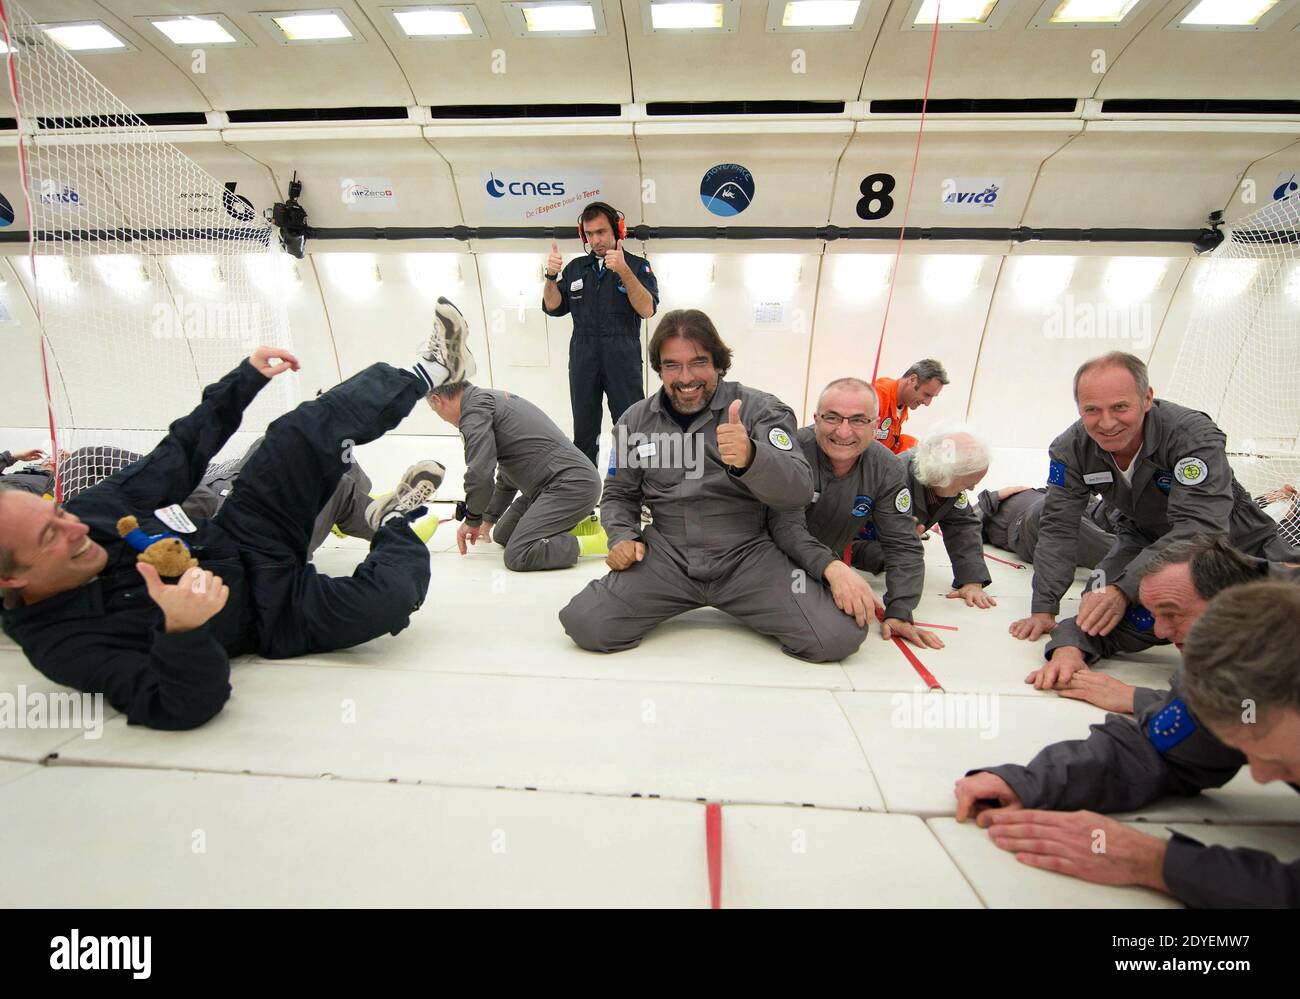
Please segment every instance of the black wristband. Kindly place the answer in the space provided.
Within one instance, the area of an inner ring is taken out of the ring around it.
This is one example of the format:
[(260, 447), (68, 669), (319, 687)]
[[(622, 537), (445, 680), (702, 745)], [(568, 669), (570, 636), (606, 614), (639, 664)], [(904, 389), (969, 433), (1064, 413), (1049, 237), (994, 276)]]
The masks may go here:
[(552, 282), (558, 282), (559, 273), (553, 275), (547, 272), (545, 275), (546, 280)]

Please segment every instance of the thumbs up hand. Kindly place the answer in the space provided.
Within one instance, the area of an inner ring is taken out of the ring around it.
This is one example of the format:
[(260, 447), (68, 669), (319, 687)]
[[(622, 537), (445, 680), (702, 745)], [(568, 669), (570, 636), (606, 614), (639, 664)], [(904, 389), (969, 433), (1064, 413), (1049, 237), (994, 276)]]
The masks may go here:
[(754, 457), (754, 446), (740, 417), (742, 402), (738, 399), (729, 404), (728, 421), (719, 425), (716, 434), (719, 451), (723, 463), (733, 468), (740, 469), (748, 468)]
[(605, 266), (621, 277), (626, 276), (628, 269), (623, 250), (623, 242), (620, 238), (616, 244), (615, 248), (606, 251), (604, 258)]
[(546, 273), (552, 275), (558, 275), (563, 267), (563, 259), (558, 247), (557, 243), (553, 240), (550, 254), (547, 261), (546, 269)]

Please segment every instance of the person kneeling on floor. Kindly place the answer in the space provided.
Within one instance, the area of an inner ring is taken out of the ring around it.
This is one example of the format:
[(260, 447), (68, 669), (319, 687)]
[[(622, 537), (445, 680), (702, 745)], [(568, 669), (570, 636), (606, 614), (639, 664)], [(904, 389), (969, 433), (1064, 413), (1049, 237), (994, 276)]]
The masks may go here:
[(537, 406), (511, 392), (481, 388), (460, 380), (435, 388), (428, 397), (429, 406), (445, 421), (459, 428), (465, 442), (465, 499), (457, 514), (462, 523), (456, 534), (459, 551), (466, 555), (469, 545), (492, 539), (504, 547), (505, 567), (516, 572), (572, 567), (582, 555), (604, 555), (609, 551), (604, 531), (590, 515), (600, 495), (600, 477), (588, 459)]

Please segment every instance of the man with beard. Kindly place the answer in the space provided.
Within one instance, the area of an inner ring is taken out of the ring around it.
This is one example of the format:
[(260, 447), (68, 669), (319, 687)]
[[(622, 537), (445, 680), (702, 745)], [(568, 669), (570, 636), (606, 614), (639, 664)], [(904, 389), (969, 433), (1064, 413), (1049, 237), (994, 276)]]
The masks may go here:
[[(808, 462), (794, 441), (795, 421), (792, 411), (774, 396), (724, 379), (733, 356), (708, 317), (698, 310), (676, 310), (664, 316), (649, 344), (649, 360), (663, 382), (662, 390), (629, 408), (618, 421), (600, 511), (609, 542), (609, 574), (588, 584), (559, 614), (564, 629), (581, 648), (609, 653), (635, 647), (654, 626), (680, 613), (703, 606), (718, 607), (760, 633), (776, 638), (787, 654), (812, 662), (838, 661), (852, 654), (863, 642), (866, 631), (838, 609), (826, 588), (806, 585), (805, 575), (779, 550), (766, 528), (768, 511), (800, 511), (812, 499), (812, 477)], [(649, 506), (654, 522), (642, 529), (641, 505)]]

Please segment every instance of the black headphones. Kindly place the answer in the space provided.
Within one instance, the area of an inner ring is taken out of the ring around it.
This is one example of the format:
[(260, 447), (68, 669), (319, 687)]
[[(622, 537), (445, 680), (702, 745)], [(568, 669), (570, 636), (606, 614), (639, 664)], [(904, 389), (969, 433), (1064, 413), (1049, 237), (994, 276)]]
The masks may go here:
[(578, 229), (584, 248), (587, 246), (587, 239), (582, 223), (582, 217), (592, 210), (596, 210), (604, 214), (610, 224), (611, 229), (619, 240), (627, 240), (627, 228), (625, 218), (623, 214), (605, 202), (592, 202), (585, 207), (578, 221)]

